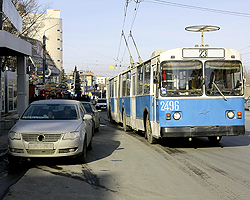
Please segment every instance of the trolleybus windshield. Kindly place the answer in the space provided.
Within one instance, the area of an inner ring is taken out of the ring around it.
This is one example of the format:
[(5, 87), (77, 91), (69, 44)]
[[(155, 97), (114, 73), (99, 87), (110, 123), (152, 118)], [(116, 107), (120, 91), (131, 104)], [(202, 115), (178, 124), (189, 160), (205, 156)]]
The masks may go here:
[(225, 96), (238, 96), (243, 95), (243, 83), (241, 74), (242, 66), (240, 61), (206, 61), (205, 63), (205, 67), (206, 89), (206, 94), (209, 96), (219, 96), (223, 94)]
[(202, 62), (197, 60), (193, 60), (189, 61), (165, 61), (161, 63), (161, 95), (164, 96), (201, 96), (203, 92), (202, 89)]

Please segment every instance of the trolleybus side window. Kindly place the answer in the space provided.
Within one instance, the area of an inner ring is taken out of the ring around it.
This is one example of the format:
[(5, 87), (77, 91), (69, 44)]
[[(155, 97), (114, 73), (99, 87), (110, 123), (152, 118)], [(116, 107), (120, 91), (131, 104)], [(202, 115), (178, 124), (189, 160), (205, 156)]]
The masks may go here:
[(143, 66), (140, 66), (136, 69), (138, 70), (137, 85), (137, 95), (138, 95), (142, 94), (143, 90)]
[(145, 65), (145, 69), (144, 84), (144, 94), (150, 94), (150, 62)]
[(114, 97), (114, 80), (113, 78), (110, 82), (110, 97)]
[(222, 94), (221, 93), (226, 96), (242, 95), (243, 93), (243, 84), (241, 73), (242, 69), (241, 62), (237, 61), (208, 61), (206, 63), (205, 61), (205, 66), (206, 88), (206, 94), (209, 96), (219, 96)]
[(126, 86), (127, 74), (126, 73), (122, 75), (122, 97), (125, 97), (126, 95)]
[(129, 72), (131, 71), (127, 72), (127, 96), (129, 97), (130, 96), (130, 92), (131, 78), (131, 72)]
[(199, 61), (165, 61), (161, 63), (161, 95), (164, 96), (201, 96), (202, 94), (202, 63)]

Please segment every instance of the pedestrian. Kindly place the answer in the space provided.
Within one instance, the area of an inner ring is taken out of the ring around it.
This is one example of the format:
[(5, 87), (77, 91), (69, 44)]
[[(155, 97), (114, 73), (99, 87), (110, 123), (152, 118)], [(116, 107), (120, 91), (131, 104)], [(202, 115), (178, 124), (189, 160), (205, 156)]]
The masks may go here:
[(30, 99), (30, 103), (31, 103), (38, 100), (38, 96), (34, 93)]

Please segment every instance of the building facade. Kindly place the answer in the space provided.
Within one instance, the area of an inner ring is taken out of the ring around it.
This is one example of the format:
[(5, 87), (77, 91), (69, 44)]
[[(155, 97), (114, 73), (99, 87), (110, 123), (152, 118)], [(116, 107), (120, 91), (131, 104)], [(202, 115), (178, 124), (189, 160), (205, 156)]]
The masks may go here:
[(48, 9), (46, 15), (45, 13), (43, 17), (41, 17), (42, 23), (43, 25), (35, 35), (34, 38), (35, 39), (42, 41), (45, 34), (46, 38), (46, 49), (49, 54), (54, 61), (58, 69), (61, 71), (63, 67), (63, 37), (62, 24), (62, 20), (60, 17), (60, 10), (58, 10)]

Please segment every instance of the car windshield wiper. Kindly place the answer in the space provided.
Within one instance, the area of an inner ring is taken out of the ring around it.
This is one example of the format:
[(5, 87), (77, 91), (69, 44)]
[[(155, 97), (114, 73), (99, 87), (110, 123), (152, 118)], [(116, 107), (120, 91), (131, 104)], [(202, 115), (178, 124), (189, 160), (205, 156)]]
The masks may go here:
[(227, 101), (227, 100), (219, 88), (214, 81), (212, 83), (218, 91), (225, 101)]

